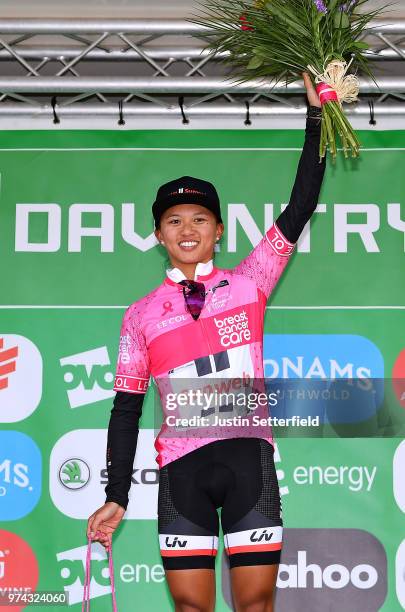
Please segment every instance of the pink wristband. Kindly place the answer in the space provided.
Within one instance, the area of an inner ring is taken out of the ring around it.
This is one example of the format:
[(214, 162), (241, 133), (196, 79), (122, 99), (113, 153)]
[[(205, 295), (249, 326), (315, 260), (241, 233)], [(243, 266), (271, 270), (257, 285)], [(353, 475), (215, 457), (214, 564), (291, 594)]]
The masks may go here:
[(338, 97), (336, 91), (325, 82), (322, 82), (316, 85), (316, 90), (318, 94), (321, 104), (322, 105), (330, 101), (338, 101)]

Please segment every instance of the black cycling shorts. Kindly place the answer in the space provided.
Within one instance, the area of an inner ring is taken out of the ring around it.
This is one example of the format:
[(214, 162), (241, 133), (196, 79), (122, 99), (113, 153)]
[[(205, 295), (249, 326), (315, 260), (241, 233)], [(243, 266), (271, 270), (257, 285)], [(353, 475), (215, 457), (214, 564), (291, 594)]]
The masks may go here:
[(219, 524), (217, 509), (221, 507), (221, 523), (224, 536), (224, 545), (229, 558), (230, 567), (279, 563), (282, 544), (282, 525), (279, 489), (273, 458), (274, 450), (270, 443), (261, 438), (234, 438), (215, 441), (197, 449), (166, 465), (160, 471), (158, 503), (158, 524), (160, 548), (164, 569), (214, 568), (218, 546)]

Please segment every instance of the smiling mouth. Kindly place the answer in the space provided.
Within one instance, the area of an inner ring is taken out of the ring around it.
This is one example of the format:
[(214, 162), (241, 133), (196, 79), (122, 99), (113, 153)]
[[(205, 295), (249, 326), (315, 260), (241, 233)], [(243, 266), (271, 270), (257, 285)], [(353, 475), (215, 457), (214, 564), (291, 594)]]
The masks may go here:
[(199, 242), (197, 241), (183, 241), (179, 243), (178, 243), (181, 249), (182, 248), (184, 250), (188, 250), (186, 251), (192, 250), (198, 246)]

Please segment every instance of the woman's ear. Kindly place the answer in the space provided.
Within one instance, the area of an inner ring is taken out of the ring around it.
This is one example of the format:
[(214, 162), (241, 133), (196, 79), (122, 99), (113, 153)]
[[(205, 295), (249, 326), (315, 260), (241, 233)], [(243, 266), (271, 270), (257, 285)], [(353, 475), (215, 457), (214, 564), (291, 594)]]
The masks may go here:
[(222, 223), (218, 223), (217, 225), (216, 236), (216, 241), (219, 241), (221, 238), (223, 234), (224, 230), (224, 226)]
[(164, 244), (161, 237), (161, 231), (159, 229), (155, 229), (157, 230), (154, 230), (154, 234), (156, 238), (160, 244)]

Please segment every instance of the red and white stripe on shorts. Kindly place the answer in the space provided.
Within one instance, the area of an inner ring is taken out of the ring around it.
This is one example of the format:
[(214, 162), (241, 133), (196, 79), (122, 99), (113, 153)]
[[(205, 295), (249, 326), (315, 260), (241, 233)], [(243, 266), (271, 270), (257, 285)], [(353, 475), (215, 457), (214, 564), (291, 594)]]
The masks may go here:
[(282, 546), (282, 535), (283, 529), (280, 525), (275, 527), (259, 528), (224, 534), (224, 542), (226, 551), (228, 555), (237, 553), (260, 552), (281, 550)]
[(218, 537), (210, 535), (204, 536), (181, 535), (167, 534), (159, 534), (159, 539), (160, 549), (162, 557), (189, 556), (199, 556), (201, 555), (216, 556), (218, 548)]

